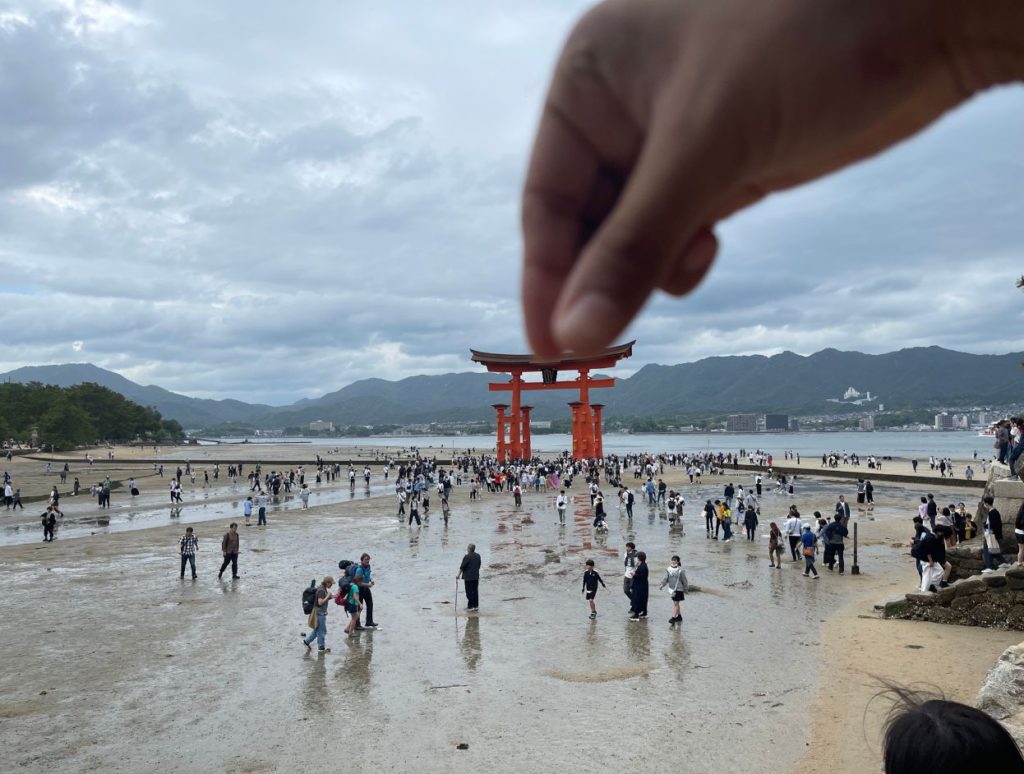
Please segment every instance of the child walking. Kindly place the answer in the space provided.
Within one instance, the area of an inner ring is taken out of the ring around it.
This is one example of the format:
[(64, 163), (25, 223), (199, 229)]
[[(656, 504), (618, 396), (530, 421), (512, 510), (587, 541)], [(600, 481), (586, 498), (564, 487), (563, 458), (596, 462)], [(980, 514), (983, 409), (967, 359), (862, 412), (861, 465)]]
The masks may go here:
[(593, 621), (597, 616), (595, 599), (599, 584), (606, 589), (608, 588), (599, 574), (594, 568), (596, 563), (592, 560), (587, 560), (585, 564), (587, 568), (583, 575), (582, 586), (581, 590), (589, 604), (590, 612), (589, 618)]

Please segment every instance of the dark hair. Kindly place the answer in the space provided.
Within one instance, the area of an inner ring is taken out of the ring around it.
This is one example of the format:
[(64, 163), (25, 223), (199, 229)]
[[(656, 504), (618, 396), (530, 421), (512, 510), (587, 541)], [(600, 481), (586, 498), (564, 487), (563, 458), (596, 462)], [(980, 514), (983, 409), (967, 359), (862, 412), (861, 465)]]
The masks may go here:
[(186, 529), (186, 533), (191, 533), (194, 531), (193, 528), (194, 527), (187, 527)]
[(626, 545), (627, 548), (635, 548), (635, 543), (631, 542), (627, 542)]
[(585, 563), (586, 566), (593, 567), (595, 564), (594, 560), (590, 559), (587, 559)]
[(994, 497), (991, 495), (987, 495), (983, 498), (983, 502), (987, 505), (993, 505), (994, 503)]
[(237, 523), (232, 522), (229, 526), (233, 528), (237, 528)]
[(647, 557), (646, 553), (642, 551), (638, 553), (636, 558), (641, 562), (645, 562)]
[(673, 560), (677, 561), (681, 563), (681, 560), (679, 556), (677, 555), (673, 555), (671, 558), (671, 560)]
[(1024, 767), (1024, 756), (1007, 730), (985, 712), (967, 705), (939, 698), (928, 698), (905, 689), (892, 687), (890, 691), (896, 695), (897, 700), (886, 722), (884, 738), (884, 771), (888, 774), (915, 774), (926, 770), (930, 774), (958, 774), (968, 770), (1000, 772), (1021, 771)]

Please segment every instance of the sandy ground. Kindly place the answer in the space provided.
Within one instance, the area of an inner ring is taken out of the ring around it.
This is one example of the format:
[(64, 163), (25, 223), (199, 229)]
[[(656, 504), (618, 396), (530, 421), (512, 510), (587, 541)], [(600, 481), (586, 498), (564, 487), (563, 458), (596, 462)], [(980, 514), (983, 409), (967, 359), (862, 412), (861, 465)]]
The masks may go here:
[[(454, 492), (452, 523), (445, 529), (435, 506), (429, 526), (400, 526), (393, 499), (378, 473), (369, 492), (349, 492), (347, 482), (317, 488), (307, 512), (284, 498), (272, 507), (267, 528), (242, 528), (241, 580), (217, 581), (219, 539), (229, 519), (239, 520), (241, 491), (196, 492), (176, 516), (157, 492), (112, 513), (104, 526), (92, 501), (74, 505), (55, 544), (29, 541), (30, 528), (5, 529), (0, 550), (1, 616), (0, 741), (13, 768), (26, 771), (140, 771), (156, 763), (168, 771), (289, 772), (357, 759), (383, 771), (611, 770), (636, 767), (652, 771), (821, 771), (826, 763), (843, 771), (878, 770), (878, 735), (867, 672), (911, 682), (937, 674), (954, 698), (973, 698), (985, 670), (1019, 634), (862, 619), (876, 600), (913, 587), (916, 575), (904, 548), (918, 492), (877, 482), (875, 511), (858, 513), (861, 575), (805, 580), (798, 562), (776, 571), (767, 568), (765, 527), (794, 500), (803, 512), (830, 511), (838, 492), (852, 493), (851, 482), (802, 480), (794, 496), (765, 494), (758, 540), (707, 541), (697, 512), (704, 499), (721, 494), (722, 478), (682, 487), (688, 500), (685, 535), (671, 532), (661, 514), (638, 503), (632, 525), (611, 505), (609, 536), (594, 538), (587, 499), (577, 483), (572, 524), (558, 527), (550, 493), (529, 493), (520, 512), (505, 493), (470, 503), (466, 486)], [(344, 640), (340, 608), (331, 607), (327, 656), (307, 655), (299, 640), (304, 621), (299, 602), (302, 587), (363, 550), (371, 552), (377, 577), (375, 616), (384, 628)], [(680, 553), (696, 591), (684, 603), (684, 626), (669, 629), (669, 598), (652, 587), (651, 619), (628, 623), (618, 556), (627, 538), (649, 553), (655, 582), (673, 553)], [(476, 542), (485, 562), (479, 615), (456, 611), (455, 571), (468, 542)], [(193, 523), (201, 539), (198, 581), (179, 580), (175, 547), (182, 521)], [(600, 616), (592, 623), (578, 591), (583, 560), (593, 557), (611, 590), (598, 594)], [(976, 492), (936, 488), (939, 502), (978, 497)]]

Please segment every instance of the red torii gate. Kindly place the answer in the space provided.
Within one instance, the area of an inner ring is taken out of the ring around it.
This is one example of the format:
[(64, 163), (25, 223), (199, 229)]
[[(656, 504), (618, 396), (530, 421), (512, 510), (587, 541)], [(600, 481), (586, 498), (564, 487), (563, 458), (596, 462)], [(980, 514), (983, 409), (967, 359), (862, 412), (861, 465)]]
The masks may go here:
[[(584, 357), (568, 353), (556, 359), (544, 360), (528, 355), (503, 354), (479, 352), (471, 349), (471, 360), (485, 366), (489, 372), (510, 373), (512, 381), (488, 384), (490, 392), (512, 392), (512, 405), (502, 403), (494, 404), (497, 418), (497, 455), (499, 459), (528, 459), (532, 457), (530, 430), (530, 412), (533, 407), (521, 405), (521, 392), (534, 390), (579, 389), (579, 400), (570, 402), (572, 414), (573, 459), (583, 459), (603, 456), (601, 413), (603, 404), (590, 404), (590, 389), (614, 387), (615, 378), (596, 379), (589, 376), (591, 370), (613, 368), (620, 359), (631, 357), (634, 341), (606, 349), (594, 356)], [(558, 381), (558, 371), (577, 370), (579, 375), (575, 380)], [(522, 374), (539, 371), (542, 375), (542, 382), (523, 382)], [(506, 443), (506, 425), (509, 429)], [(504, 414), (511, 407), (510, 415)]]

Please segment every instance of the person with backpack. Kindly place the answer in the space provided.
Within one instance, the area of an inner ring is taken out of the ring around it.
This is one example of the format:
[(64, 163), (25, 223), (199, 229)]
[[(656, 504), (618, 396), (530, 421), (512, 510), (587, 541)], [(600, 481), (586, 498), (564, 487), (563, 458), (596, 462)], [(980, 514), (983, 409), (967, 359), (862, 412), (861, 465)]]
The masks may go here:
[(514, 501), (514, 506), (519, 509), (522, 505), (522, 492), (520, 484), (517, 480), (514, 485), (512, 490)]
[[(942, 534), (930, 533), (921, 539), (915, 547), (916, 553), (915, 557), (922, 562), (921, 585), (921, 592), (936, 592), (938, 587), (944, 587), (948, 585), (944, 580), (946, 560), (945, 543)], [(940, 526), (938, 530), (949, 529)]]
[(634, 542), (627, 542), (625, 547), (624, 560), (623, 593), (629, 598), (631, 595), (631, 588), (636, 566), (636, 558), (638, 554)]
[(354, 571), (353, 582), (358, 586), (361, 603), (366, 612), (365, 621), (362, 628), (371, 629), (378, 629), (378, 624), (374, 622), (372, 588), (374, 584), (369, 554), (363, 553), (360, 558), (360, 563)]
[(417, 500), (414, 496), (409, 502), (410, 507), (409, 511), (408, 524), (410, 527), (414, 519), (419, 527), (422, 524), (419, 513)]
[(715, 529), (714, 539), (718, 540), (717, 533), (716, 518), (715, 505), (713, 505), (710, 499), (707, 499), (703, 511), (704, 511), (706, 526), (706, 539), (712, 538), (712, 529)]
[(748, 541), (755, 541), (755, 534), (758, 523), (757, 513), (753, 505), (748, 505), (744, 513), (744, 519), (743, 519), (746, 535)]
[[(327, 631), (326, 624), (331, 594), (330, 590), (334, 584), (334, 578), (327, 574), (316, 589), (307, 589), (303, 595), (303, 606), (304, 612), (309, 608), (309, 614), (308, 624), (311, 632), (302, 638), (307, 651), (311, 651), (311, 643), (316, 638), (319, 653), (329, 653), (330, 649), (325, 647), (325, 642)], [(313, 595), (308, 593), (313, 590)]]
[(361, 609), (360, 588), (355, 579), (347, 577), (345, 581), (339, 588), (338, 594), (335, 598), (336, 603), (343, 605), (350, 619), (343, 630), (348, 637), (356, 636), (356, 631), (362, 629), (359, 622)]

